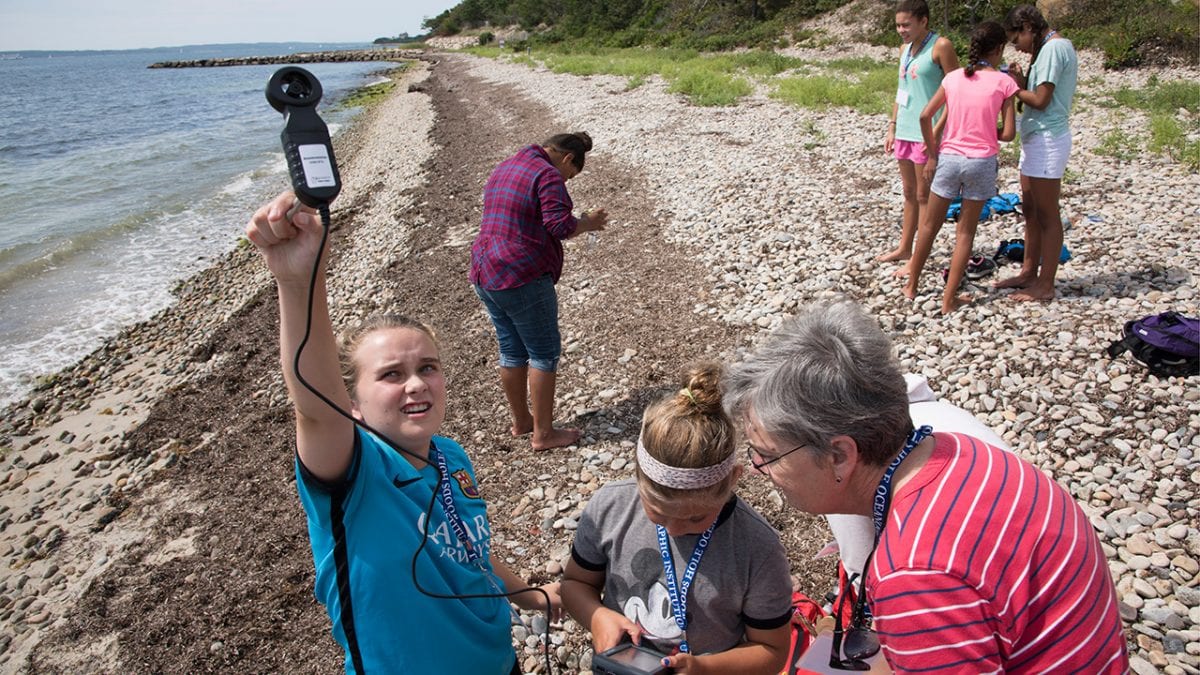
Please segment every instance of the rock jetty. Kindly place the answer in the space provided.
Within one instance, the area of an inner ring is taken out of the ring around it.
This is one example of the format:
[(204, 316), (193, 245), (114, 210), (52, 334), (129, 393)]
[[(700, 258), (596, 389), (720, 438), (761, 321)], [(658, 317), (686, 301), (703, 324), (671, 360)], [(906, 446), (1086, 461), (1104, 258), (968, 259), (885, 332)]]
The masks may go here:
[(420, 50), (387, 48), (363, 50), (345, 50), (295, 53), (286, 55), (238, 57), (156, 62), (147, 67), (152, 69), (167, 68), (185, 68), (293, 64), (339, 62), (392, 61), (418, 58), (424, 52)]

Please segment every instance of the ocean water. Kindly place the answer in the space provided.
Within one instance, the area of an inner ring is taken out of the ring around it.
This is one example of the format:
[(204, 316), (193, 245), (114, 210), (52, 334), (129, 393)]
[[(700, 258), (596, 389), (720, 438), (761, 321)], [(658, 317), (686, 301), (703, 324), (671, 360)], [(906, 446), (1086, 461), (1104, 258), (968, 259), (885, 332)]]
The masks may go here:
[[(172, 302), (170, 289), (180, 280), (208, 266), (235, 246), (255, 205), (289, 185), (278, 136), (284, 120), (268, 104), (262, 91), (277, 66), (259, 66), (150, 70), (146, 66), (156, 61), (278, 54), (325, 49), (368, 48), (364, 45), (257, 44), (249, 45), (209, 45), (126, 51), (0, 53), (0, 90), (5, 98), (0, 117), (0, 407), (25, 396), (38, 376), (54, 372), (80, 359), (126, 326), (148, 318)], [(351, 119), (358, 109), (332, 110), (337, 101), (355, 88), (376, 82), (392, 63), (305, 64), (321, 81), (325, 95), (318, 109), (334, 133)]]

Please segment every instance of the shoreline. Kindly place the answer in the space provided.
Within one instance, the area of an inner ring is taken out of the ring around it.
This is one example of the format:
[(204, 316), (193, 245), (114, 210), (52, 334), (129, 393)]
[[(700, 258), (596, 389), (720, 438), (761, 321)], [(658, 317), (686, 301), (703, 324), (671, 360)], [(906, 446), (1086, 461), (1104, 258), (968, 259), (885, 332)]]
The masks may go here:
[[(167, 392), (200, 380), (220, 365), (221, 354), (210, 360), (196, 357), (233, 316), (274, 285), (253, 246), (240, 246), (218, 259), (212, 266), (180, 282), (173, 291), (177, 301), (146, 320), (125, 328), (87, 356), (47, 378), (26, 397), (4, 408), (0, 426), (0, 448), (6, 449), (0, 460), (0, 552), (8, 562), (0, 579), (0, 609), (9, 627), (21, 620), (24, 631), (0, 630), (0, 666), (25, 658), (40, 639), (40, 633), (64, 624), (62, 611), (78, 600), (88, 586), (155, 526), (157, 517), (120, 518), (133, 503), (161, 500), (177, 504), (186, 495), (164, 495), (154, 475), (178, 462), (182, 455), (202, 451), (217, 434), (211, 432), (194, 448), (173, 441), (150, 451), (134, 448), (127, 437), (143, 423)], [(386, 132), (379, 126), (387, 108), (403, 108), (399, 115), (413, 126), (402, 135), (412, 144), (411, 166), (420, 167), (431, 148), (420, 145), (433, 121), (416, 96), (406, 94), (407, 86), (428, 77), (428, 65), (416, 60), (397, 79), (395, 93), (359, 115), (333, 141), (346, 184), (333, 211), (335, 218), (369, 208), (371, 182), (363, 177), (378, 173), (381, 156), (365, 147)], [(36, 599), (18, 608), (11, 593), (37, 583)], [(338, 280), (330, 280), (331, 293), (340, 292)], [(410, 184), (422, 175), (415, 170), (408, 175)], [(189, 548), (185, 541), (179, 551), (169, 555), (183, 555)]]
[[(1181, 660), (1172, 640), (1195, 642), (1200, 600), (1178, 589), (1196, 589), (1200, 510), (1200, 394), (1188, 380), (1156, 380), (1129, 359), (1096, 358), (1125, 320), (1167, 308), (1197, 314), (1194, 271), (1200, 268), (1200, 255), (1188, 247), (1200, 225), (1200, 184), (1195, 174), (1152, 160), (1123, 163), (1093, 155), (1107, 112), (1090, 106), (1079, 114), (1079, 143), (1071, 164), (1082, 174), (1064, 193), (1064, 206), (1076, 216), (1101, 215), (1099, 224), (1078, 223), (1066, 237), (1077, 257), (1059, 276), (1060, 299), (1048, 305), (1012, 303), (982, 287), (979, 303), (947, 318), (936, 317), (932, 268), (917, 303), (902, 302), (889, 266), (870, 261), (895, 236), (891, 164), (882, 158), (883, 121), (845, 111), (824, 112), (784, 108), (760, 93), (733, 109), (690, 108), (656, 81), (627, 92), (622, 77), (579, 78), (464, 56), (447, 56), (465, 62), (476, 77), (511, 88), (598, 139), (595, 165), (635, 166), (649, 178), (663, 237), (693, 250), (710, 274), (697, 280), (692, 313), (760, 335), (805, 302), (845, 290), (857, 296), (893, 336), (903, 367), (928, 376), (937, 393), (977, 414), (1026, 457), (1061, 481), (1092, 515), (1114, 572), (1127, 628), (1147, 666), (1162, 668)], [(14, 611), (28, 630), (17, 636), (0, 633), (5, 658), (28, 654), (30, 633), (61, 626), (61, 613), (154, 523), (122, 517), (130, 503), (160, 500), (166, 506), (188, 501), (185, 494), (167, 495), (148, 476), (207, 446), (167, 445), (133, 456), (125, 435), (139, 424), (168, 389), (196, 382), (219, 367), (228, 354), (200, 354), (231, 317), (270, 289), (270, 281), (253, 248), (235, 250), (179, 287), (177, 305), (120, 333), (83, 361), (55, 376), (56, 384), (5, 410), (0, 445), (16, 444), (0, 465), (6, 558), (23, 562), (1, 585), (6, 612), (25, 600), (15, 591), (38, 586), (34, 600)], [(426, 96), (405, 91), (428, 76), (430, 66), (421, 60), (399, 80), (393, 94), (359, 118), (336, 139), (346, 185), (334, 213), (357, 224), (338, 255), (346, 264), (330, 281), (334, 325), (344, 325), (367, 308), (389, 305), (394, 290), (378, 279), (378, 267), (403, 254), (405, 235), (421, 226), (404, 215), (434, 148), (429, 138), (435, 120)], [(1013, 218), (982, 222), (976, 240), (980, 251), (1020, 226)], [(605, 391), (559, 392), (577, 409), (612, 404)], [(587, 294), (592, 279), (567, 274), (560, 285), (569, 302)], [(66, 513), (59, 523), (20, 515), (51, 502)], [(281, 404), (277, 373), (258, 385), (263, 398)], [(180, 536), (161, 556), (189, 556), (196, 543)], [(953, 238), (942, 234), (930, 264), (943, 257)], [(835, 171), (843, 200), (832, 200), (826, 185)], [(1003, 167), (1001, 191), (1011, 191), (1016, 171)], [(655, 280), (638, 279), (651, 294)]]

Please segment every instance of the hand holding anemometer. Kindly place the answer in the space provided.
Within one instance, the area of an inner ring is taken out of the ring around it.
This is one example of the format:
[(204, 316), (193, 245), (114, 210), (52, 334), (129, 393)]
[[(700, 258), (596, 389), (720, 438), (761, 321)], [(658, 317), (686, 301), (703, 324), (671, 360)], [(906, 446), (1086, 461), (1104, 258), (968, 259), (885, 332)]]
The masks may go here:
[(340, 178), (327, 126), (316, 112), (316, 106), (324, 93), (319, 80), (307, 70), (296, 66), (287, 66), (276, 71), (267, 84), (265, 95), (272, 108), (285, 115), (285, 126), (280, 136), (294, 192), (301, 203), (312, 208), (327, 207), (340, 192)]

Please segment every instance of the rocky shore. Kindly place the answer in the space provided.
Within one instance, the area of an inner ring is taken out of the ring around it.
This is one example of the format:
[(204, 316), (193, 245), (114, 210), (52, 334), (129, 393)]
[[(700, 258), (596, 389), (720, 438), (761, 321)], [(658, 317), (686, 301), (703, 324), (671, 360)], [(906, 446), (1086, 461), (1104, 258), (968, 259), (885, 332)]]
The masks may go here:
[[(1128, 319), (1168, 309), (1200, 315), (1194, 272), (1199, 269), (1200, 177), (1151, 154), (1123, 162), (1095, 153), (1109, 129), (1145, 127), (1140, 114), (1099, 105), (1106, 91), (1150, 80), (1200, 79), (1196, 70), (1101, 71), (1099, 55), (1083, 53), (1071, 170), (1062, 195), (1072, 259), (1061, 271), (1056, 302), (1016, 304), (986, 284), (971, 287), (976, 303), (942, 318), (936, 268), (948, 258), (953, 236), (942, 234), (917, 301), (904, 300), (891, 266), (872, 261), (895, 242), (899, 201), (894, 163), (882, 154), (885, 117), (787, 108), (760, 92), (732, 108), (693, 108), (655, 78), (631, 90), (623, 77), (571, 77), (507, 62), (444, 54), (406, 73), (403, 85), (337, 141), (346, 188), (335, 206), (338, 226), (330, 285), (335, 323), (342, 326), (378, 308), (415, 307), (441, 331), (451, 374), (449, 435), (461, 439), (473, 455), (496, 525), (495, 543), (520, 573), (543, 582), (560, 573), (580, 510), (599, 484), (628, 475), (641, 407), (672, 383), (679, 366), (698, 357), (731, 360), (799, 306), (836, 294), (850, 294), (869, 308), (894, 337), (904, 368), (925, 375), (939, 395), (975, 413), (1024, 456), (1069, 488), (1092, 518), (1116, 581), (1136, 673), (1200, 674), (1200, 390), (1192, 380), (1155, 378), (1127, 357), (1111, 360), (1102, 352)], [(7, 563), (0, 577), (0, 670), (11, 672), (222, 671), (330, 672), (341, 664), (322, 609), (311, 599), (312, 564), (290, 476), (291, 420), (274, 350), (273, 289), (253, 250), (241, 249), (178, 289), (179, 303), (48, 382), (0, 421), (0, 552)], [(465, 249), (477, 225), (480, 189), (490, 167), (519, 145), (567, 129), (586, 129), (597, 142), (586, 173), (570, 185), (578, 206), (608, 206), (613, 223), (595, 245), (571, 241), (560, 291), (566, 351), (557, 411), (586, 432), (582, 446), (538, 455), (508, 436), (503, 401), (495, 381), (490, 328), (465, 282)], [(831, 562), (813, 559), (828, 537), (820, 522), (791, 513), (764, 481), (747, 480), (743, 492), (783, 533), (800, 587), (816, 597), (830, 588)], [(551, 632), (557, 669), (587, 672), (591, 655), (583, 631), (571, 621)], [(530, 614), (515, 633), (526, 673), (544, 668), (536, 648), (545, 621)], [(976, 239), (979, 254), (1022, 232), (1016, 216), (982, 222)], [(1015, 165), (1002, 166), (1001, 192), (1018, 191)], [(867, 45), (842, 46), (835, 56), (883, 55)]]
[[(732, 109), (685, 109), (661, 88), (622, 93), (622, 78), (557, 76), (493, 62), (478, 62), (475, 72), (494, 81), (512, 84), (605, 141), (603, 149), (657, 177), (654, 188), (670, 237), (693, 246), (711, 272), (696, 284), (717, 291), (716, 302), (696, 302), (692, 310), (767, 330), (805, 301), (840, 293), (855, 295), (893, 332), (903, 366), (928, 378), (941, 396), (977, 414), (1022, 454), (1066, 486), (1085, 507), (1102, 539), (1127, 620), (1135, 673), (1198, 673), (1200, 666), (1200, 391), (1193, 380), (1156, 378), (1128, 358), (1111, 360), (1103, 352), (1129, 319), (1172, 308), (1194, 316), (1200, 306), (1194, 273), (1200, 266), (1195, 243), (1200, 222), (1200, 181), (1196, 174), (1156, 156), (1121, 162), (1094, 153), (1105, 131), (1121, 124), (1118, 112), (1097, 104), (1100, 94), (1124, 86), (1142, 87), (1150, 79), (1195, 79), (1197, 72), (1165, 71), (1103, 72), (1098, 53), (1082, 54), (1079, 102), (1071, 122), (1076, 136), (1071, 178), (1063, 188), (1063, 211), (1073, 224), (1065, 239), (1076, 257), (1059, 271), (1059, 298), (1049, 305), (1013, 303), (986, 283), (972, 288), (977, 303), (948, 317), (938, 317), (941, 288), (929, 273), (916, 302), (905, 302), (889, 265), (874, 263), (872, 255), (887, 250), (895, 235), (899, 200), (893, 166), (881, 156), (886, 119), (840, 111), (787, 110), (760, 94)], [(1000, 239), (1021, 236), (1020, 220), (1008, 215), (980, 223), (976, 252), (991, 254)], [(1001, 171), (1001, 192), (1020, 192), (1014, 161)], [(948, 260), (954, 237), (943, 232), (930, 264)], [(1144, 128), (1144, 119), (1129, 114), (1126, 124)]]

